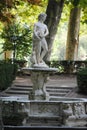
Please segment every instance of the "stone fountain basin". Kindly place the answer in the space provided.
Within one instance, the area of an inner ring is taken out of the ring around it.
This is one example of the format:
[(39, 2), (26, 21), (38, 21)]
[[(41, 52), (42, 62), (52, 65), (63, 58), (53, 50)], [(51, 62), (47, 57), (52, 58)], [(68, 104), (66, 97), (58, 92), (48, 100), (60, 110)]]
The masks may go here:
[(87, 102), (87, 99), (85, 98), (72, 98), (62, 97), (58, 97), (56, 101), (52, 100), (48, 101), (49, 100), (28, 100), (25, 98), (17, 96), (10, 96), (8, 97), (0, 97), (0, 99), (2, 102), (5, 101), (12, 102), (13, 101), (26, 103), (26, 102), (30, 103), (28, 102), (34, 102), (32, 103), (36, 102), (41, 103), (45, 103), (49, 102), (50, 103), (55, 102), (53, 103), (61, 102), (66, 102), (67, 103), (72, 102), (70, 103), (79, 102)]
[[(34, 125), (41, 126), (39, 125), (46, 126), (68, 126), (72, 127), (77, 126), (83, 126), (87, 125), (87, 99), (83, 98), (63, 98), (61, 97), (56, 100), (58, 101), (34, 100), (30, 100), (24, 99), (21, 97), (16, 97), (12, 96), (14, 97), (1, 97), (2, 105), (3, 103), (2, 110), (3, 108), (2, 114), (2, 116), (4, 112), (6, 117), (7, 115), (8, 117), (9, 113), (14, 114), (14, 112), (19, 113), (26, 115), (23, 119), (22, 124), (26, 126), (36, 126)], [(25, 113), (27, 114), (24, 114)]]
[(85, 98), (74, 98), (62, 97), (57, 97), (51, 96), (51, 99), (50, 97), (49, 101), (53, 101), (56, 102), (54, 101), (61, 102), (65, 102), (67, 103), (72, 102), (70, 103), (75, 102), (87, 102), (87, 99)]

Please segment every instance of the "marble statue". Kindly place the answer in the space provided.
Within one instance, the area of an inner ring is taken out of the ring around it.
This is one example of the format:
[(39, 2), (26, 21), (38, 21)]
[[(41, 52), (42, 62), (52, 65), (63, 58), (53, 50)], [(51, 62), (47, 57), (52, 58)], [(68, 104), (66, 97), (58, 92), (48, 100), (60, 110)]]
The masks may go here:
[(38, 17), (38, 23), (37, 21), (34, 25), (33, 31), (33, 35), (32, 40), (33, 40), (32, 53), (30, 59), (30, 67), (26, 67), (21, 69), (26, 73), (26, 72), (30, 74), (31, 76), (31, 80), (33, 84), (32, 88), (33, 88), (31, 92), (29, 94), (29, 100), (49, 100), (49, 94), (46, 90), (46, 83), (50, 73), (51, 74), (52, 74), (58, 71), (58, 68), (52, 68), (47, 65), (44, 60), (44, 56), (45, 58), (47, 51), (48, 53), (48, 48), (47, 44), (46, 37), (49, 33), (46, 23), (45, 25), (44, 22), (47, 16), (45, 13), (40, 13)]
[(38, 67), (48, 67), (44, 61), (43, 59), (46, 54), (48, 50), (48, 48), (47, 43), (45, 38), (49, 33), (47, 26), (44, 24), (44, 22), (47, 16), (45, 13), (41, 13), (40, 15), (39, 13), (38, 20), (39, 21), (34, 24), (33, 35), (33, 46), (31, 60), (31, 62), (35, 68), (35, 66)]

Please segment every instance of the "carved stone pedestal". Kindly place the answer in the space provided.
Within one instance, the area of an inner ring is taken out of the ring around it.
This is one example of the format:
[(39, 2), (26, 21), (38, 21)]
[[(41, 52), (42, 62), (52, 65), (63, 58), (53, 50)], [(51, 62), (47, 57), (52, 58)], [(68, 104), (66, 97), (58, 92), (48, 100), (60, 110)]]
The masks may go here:
[(29, 92), (29, 100), (49, 100), (49, 96), (47, 92), (46, 93), (45, 84), (47, 82), (47, 78), (51, 72), (52, 73), (53, 73), (57, 71), (59, 69), (53, 68), (23, 68), (22, 70), (25, 72), (29, 72), (31, 75), (31, 79), (33, 84), (33, 88), (31, 92), (30, 94)]

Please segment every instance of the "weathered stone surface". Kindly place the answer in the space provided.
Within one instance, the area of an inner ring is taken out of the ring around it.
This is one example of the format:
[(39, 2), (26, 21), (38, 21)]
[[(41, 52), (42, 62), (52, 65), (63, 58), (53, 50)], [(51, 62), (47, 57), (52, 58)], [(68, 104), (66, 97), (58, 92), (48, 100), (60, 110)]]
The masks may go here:
[(45, 38), (49, 33), (47, 26), (44, 22), (46, 18), (47, 15), (45, 13), (41, 13), (40, 15), (39, 13), (38, 20), (39, 21), (34, 24), (33, 36), (32, 40), (33, 38), (33, 43), (32, 54), (30, 60), (32, 64), (30, 65), (37, 68), (40, 67), (38, 68), (43, 67), (41, 68), (46, 67), (48, 68), (48, 64), (47, 66), (44, 60), (44, 57), (48, 51), (48, 46)]
[[(12, 99), (10, 97), (8, 98), (2, 98), (3, 106), (2, 105), (3, 109), (2, 114), (3, 116), (4, 114), (3, 119), (8, 117), (8, 115), (14, 115), (14, 113), (20, 116), (16, 118), (18, 119), (19, 117), (19, 123), (16, 124), (18, 125), (33, 126), (37, 125), (38, 126), (42, 125), (49, 126), (60, 126), (77, 127), (83, 127), (87, 126), (87, 99), (75, 99), (63, 98), (59, 98), (59, 101), (49, 101), (41, 100), (43, 101), (35, 100), (22, 100), (21, 98), (17, 99), (16, 98)], [(13, 125), (9, 123), (8, 121), (8, 125)], [(14, 126), (15, 124), (15, 122), (13, 122)], [(10, 118), (9, 116), (8, 120)]]
[(81, 102), (77, 102), (67, 103), (63, 104), (62, 108), (63, 106), (63, 121), (64, 125), (69, 126), (83, 126), (87, 125), (87, 115), (86, 106), (84, 105), (87, 105), (85, 102), (83, 102), (79, 101)]
[(50, 73), (54, 73), (58, 71), (58, 69), (54, 68), (23, 68), (23, 70), (22, 68), (23, 72), (27, 72), (26, 71), (30, 73), (31, 75), (31, 79), (33, 84), (33, 88), (31, 92), (29, 94), (29, 99), (32, 100), (49, 100), (49, 94), (47, 93), (45, 84), (47, 81), (47, 77), (48, 77)]

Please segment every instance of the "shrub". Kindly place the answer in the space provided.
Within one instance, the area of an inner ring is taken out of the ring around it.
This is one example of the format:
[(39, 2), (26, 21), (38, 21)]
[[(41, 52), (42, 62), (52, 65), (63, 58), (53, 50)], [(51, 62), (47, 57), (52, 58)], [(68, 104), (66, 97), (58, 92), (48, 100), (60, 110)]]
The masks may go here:
[(3, 50), (5, 51), (9, 50), (13, 50), (16, 55), (14, 53), (14, 58), (21, 59), (30, 55), (32, 50), (32, 31), (31, 27), (30, 27), (25, 23), (26, 24), (22, 24), (14, 21), (10, 24), (9, 24), (3, 28), (3, 32), (0, 34), (2, 35), (0, 35), (4, 42), (3, 43)]
[(87, 68), (81, 68), (83, 69), (79, 69), (77, 73), (77, 81), (78, 87), (80, 92), (85, 93), (83, 94), (87, 93)]
[(14, 79), (15, 79), (17, 70), (17, 65), (16, 64), (12, 64), (11, 61), (6, 61), (2, 60), (4, 61), (0, 61), (0, 89), (1, 91), (4, 90), (9, 87)]

